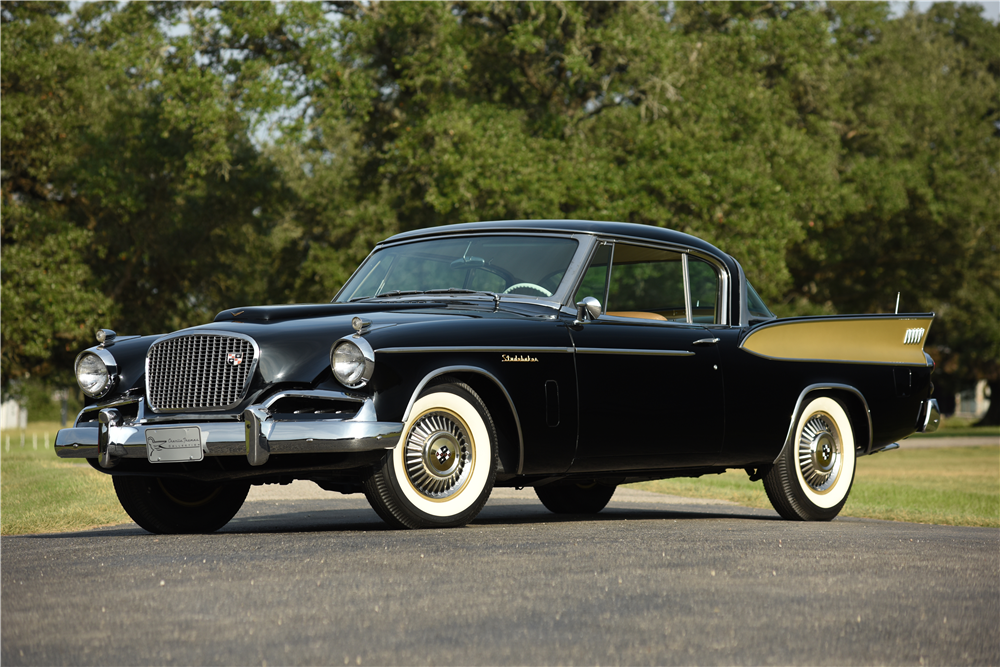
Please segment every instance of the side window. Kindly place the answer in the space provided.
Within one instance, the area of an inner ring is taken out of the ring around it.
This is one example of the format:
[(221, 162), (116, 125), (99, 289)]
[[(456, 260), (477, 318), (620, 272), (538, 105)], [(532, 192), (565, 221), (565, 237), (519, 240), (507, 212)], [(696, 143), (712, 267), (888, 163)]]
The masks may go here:
[(604, 306), (607, 282), (607, 277), (611, 259), (611, 245), (602, 245), (596, 252), (575, 295), (574, 303), (578, 302), (585, 297), (590, 296), (598, 299)]
[(720, 283), (718, 274), (715, 268), (706, 261), (695, 258), (689, 258), (688, 266), (689, 274), (689, 283), (691, 291), (692, 317), (694, 323), (720, 323), (720, 315), (718, 311)]
[[(613, 246), (602, 246), (595, 254), (576, 293), (575, 303), (587, 296), (594, 296), (601, 301), (605, 312), (608, 316), (665, 321), (686, 322), (687, 316), (685, 298), (683, 256), (677, 252), (622, 243)], [(692, 319), (693, 323), (716, 323), (721, 321), (719, 311), (721, 282), (716, 268), (706, 261), (688, 255), (688, 278)]]
[(652, 248), (616, 243), (606, 313), (611, 316), (682, 322), (686, 319), (682, 260), (680, 254)]

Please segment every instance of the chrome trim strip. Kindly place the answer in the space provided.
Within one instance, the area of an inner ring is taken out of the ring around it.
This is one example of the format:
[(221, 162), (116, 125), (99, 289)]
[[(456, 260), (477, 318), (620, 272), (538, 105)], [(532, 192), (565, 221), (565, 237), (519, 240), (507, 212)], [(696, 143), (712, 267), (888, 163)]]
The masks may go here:
[(432, 346), (430, 347), (399, 347), (381, 348), (374, 351), (377, 353), (439, 353), (462, 352), (503, 352), (528, 353), (532, 352), (539, 353), (573, 353), (573, 347), (535, 347), (513, 346)]
[(688, 253), (684, 252), (681, 256), (682, 272), (682, 278), (684, 294), (685, 312), (685, 322), (689, 324), (693, 323), (693, 315), (692, 310), (688, 258)]
[[(870, 409), (866, 400), (861, 392), (852, 386), (835, 383), (812, 384), (805, 388), (800, 394), (793, 411), (785, 443), (781, 450), (772, 463), (776, 463), (784, 450), (793, 441), (795, 426), (803, 408), (804, 399), (808, 394), (826, 389), (831, 389), (847, 391), (856, 395), (862, 402), (868, 421), (868, 443), (862, 456), (871, 453), (873, 440), (873, 428)], [(857, 450), (857, 441), (855, 441), (855, 449)]]
[[(493, 381), (496, 386), (500, 389), (506, 398), (514, 418), (518, 437), (519, 451), (519, 460), (516, 474), (521, 474), (523, 470), (524, 456), (524, 442), (522, 428), (517, 410), (509, 393), (500, 381), (492, 374), (480, 368), (468, 366), (451, 366), (437, 369), (423, 378), (412, 394), (402, 418), (403, 425), (407, 422), (412, 408), (421, 392), (432, 379), (451, 372), (473, 372), (484, 376)], [(496, 348), (506, 350), (516, 350), (519, 348)], [(556, 351), (563, 351), (561, 348)]]
[[(260, 360), (260, 348), (256, 341), (251, 337), (245, 334), (220, 330), (187, 329), (160, 337), (149, 348), (146, 355), (145, 366), (145, 382), (146, 396), (150, 409), (157, 413), (168, 414), (203, 412), (219, 412), (234, 409), (246, 398), (247, 391), (253, 380), (254, 374)], [(148, 399), (152, 394), (150, 384), (150, 356), (154, 348), (166, 341), (178, 338), (191, 336), (207, 336), (230, 337), (241, 339), (249, 343), (254, 348), (254, 358), (247, 372), (246, 381), (236, 402), (225, 406), (216, 406), (204, 408), (169, 408), (157, 409)]]
[(581, 354), (631, 355), (640, 356), (669, 356), (678, 357), (695, 356), (695, 352), (684, 350), (635, 349), (615, 348), (577, 348), (576, 351)]

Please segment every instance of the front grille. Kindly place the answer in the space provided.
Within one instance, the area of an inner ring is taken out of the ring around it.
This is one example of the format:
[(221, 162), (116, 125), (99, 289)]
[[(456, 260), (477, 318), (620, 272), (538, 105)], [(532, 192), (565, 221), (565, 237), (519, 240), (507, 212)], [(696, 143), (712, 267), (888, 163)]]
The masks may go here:
[(155, 411), (202, 411), (230, 409), (237, 406), (244, 396), (257, 361), (257, 349), (252, 339), (238, 334), (221, 334), (197, 333), (170, 337), (153, 344), (147, 353), (147, 401)]

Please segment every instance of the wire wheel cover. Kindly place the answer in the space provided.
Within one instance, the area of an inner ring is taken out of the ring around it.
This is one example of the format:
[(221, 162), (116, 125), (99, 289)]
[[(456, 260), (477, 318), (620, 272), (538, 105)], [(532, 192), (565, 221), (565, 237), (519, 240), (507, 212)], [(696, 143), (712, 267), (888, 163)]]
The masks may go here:
[(823, 493), (833, 487), (840, 475), (843, 460), (840, 434), (833, 419), (824, 413), (816, 413), (810, 417), (803, 428), (798, 441), (798, 464), (805, 483), (815, 492)]
[(474, 466), (474, 449), (469, 432), (463, 421), (454, 412), (437, 410), (426, 413), (418, 418), (408, 434), (405, 447), (405, 464), (408, 481), (418, 493), (432, 500), (445, 500), (460, 493), (468, 480)]

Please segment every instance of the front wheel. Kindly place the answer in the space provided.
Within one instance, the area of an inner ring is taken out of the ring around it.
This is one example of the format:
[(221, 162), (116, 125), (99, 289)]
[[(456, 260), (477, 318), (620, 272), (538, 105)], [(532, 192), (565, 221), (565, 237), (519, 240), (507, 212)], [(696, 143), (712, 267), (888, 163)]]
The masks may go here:
[(775, 510), (783, 517), (790, 520), (830, 520), (837, 516), (847, 500), (854, 478), (856, 461), (853, 431), (845, 410), (837, 401), (828, 397), (818, 397), (807, 404), (798, 421), (791, 442), (787, 443), (775, 464), (763, 479), (765, 491)]
[(474, 519), (488, 500), (495, 481), (498, 457), (495, 427), (485, 404), (470, 386), (453, 379), (447, 379), (425, 391), (413, 405), (400, 442), (374, 469), (364, 484), (365, 495), (372, 507), (386, 523), (395, 528), (462, 527)]
[(164, 478), (140, 476), (113, 476), (113, 482), (116, 493), (122, 506), (130, 517), (142, 528), (152, 533), (163, 534), (189, 534), (214, 532), (229, 522), (237, 513), (245, 500), (250, 488), (249, 483), (209, 483), (173, 478)]
[(615, 492), (617, 486), (601, 484), (596, 482), (582, 483), (571, 482), (569, 483), (554, 483), (535, 488), (536, 495), (546, 508), (555, 514), (596, 514), (605, 508)]

